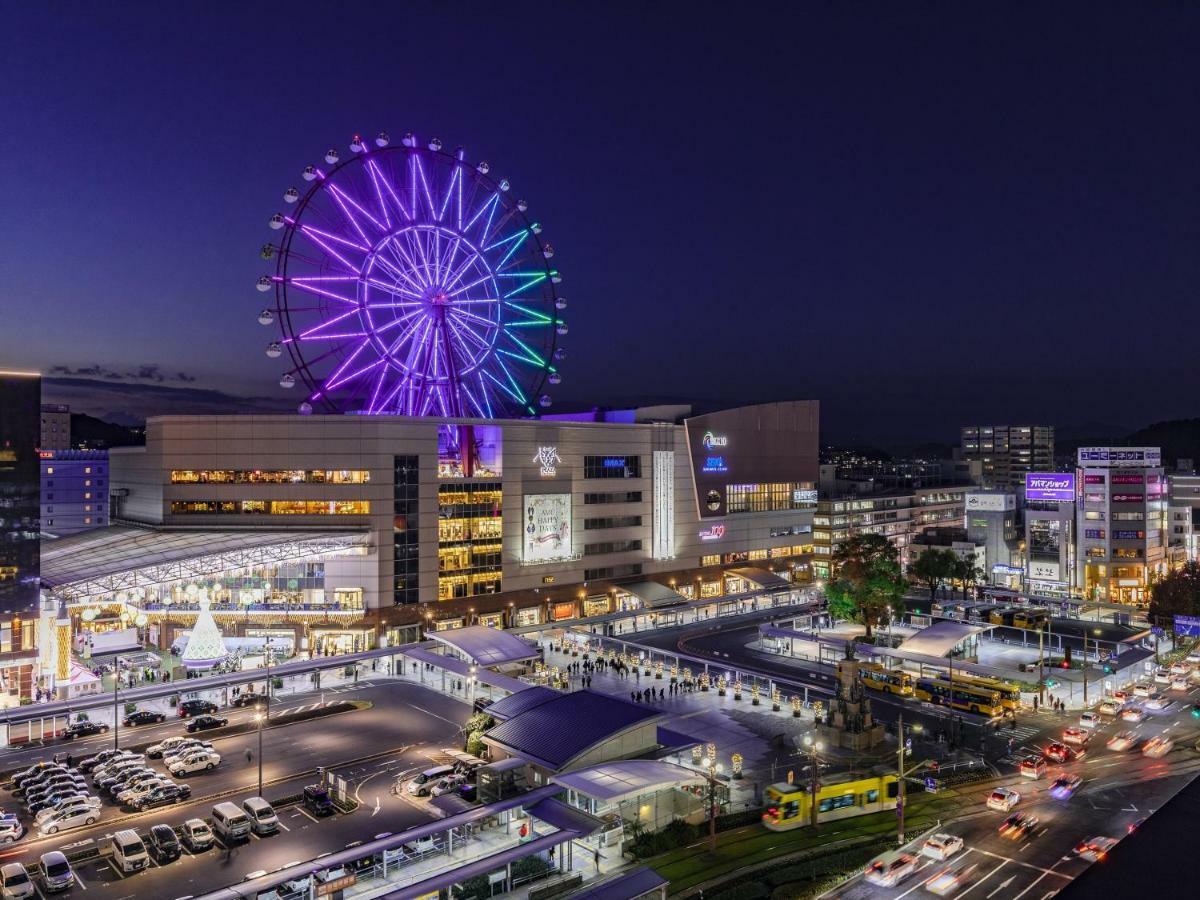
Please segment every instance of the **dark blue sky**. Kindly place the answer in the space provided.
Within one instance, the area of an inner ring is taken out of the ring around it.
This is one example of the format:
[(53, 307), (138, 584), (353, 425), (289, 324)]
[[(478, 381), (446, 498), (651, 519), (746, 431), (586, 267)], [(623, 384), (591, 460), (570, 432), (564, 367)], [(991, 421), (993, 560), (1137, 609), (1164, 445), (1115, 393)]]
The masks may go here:
[(821, 398), (829, 433), (840, 438), (946, 437), (965, 419), (1139, 424), (1195, 414), (1200, 145), (1200, 11), (1164, 4), (804, 4), (493, 3), (139, 4), (6, 4), (0, 51), (3, 92), (0, 301), (6, 312), (0, 354), (5, 365), (111, 371), (125, 384), (160, 382), (293, 400), (275, 387), (279, 366), (261, 353), (268, 332), (255, 323), (267, 220), (303, 167), (356, 132), (436, 135), (509, 178), (545, 226), (566, 279), (572, 352), (557, 406), (660, 396), (732, 403), (792, 397)]

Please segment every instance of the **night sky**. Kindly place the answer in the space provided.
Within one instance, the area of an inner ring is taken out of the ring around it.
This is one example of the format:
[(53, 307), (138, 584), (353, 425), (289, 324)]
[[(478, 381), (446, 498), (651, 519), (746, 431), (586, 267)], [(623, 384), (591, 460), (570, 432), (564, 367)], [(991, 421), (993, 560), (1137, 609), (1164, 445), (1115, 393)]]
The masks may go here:
[(271, 334), (255, 322), (267, 220), (304, 167), (357, 132), (437, 136), (510, 179), (543, 223), (565, 277), (571, 353), (555, 409), (663, 398), (721, 405), (810, 396), (821, 400), (827, 437), (878, 441), (952, 437), (970, 419), (1131, 426), (1195, 414), (1200, 144), (1200, 10), (1181, 4), (842, 4), (204, 3), (42, 4), (5, 2), (0, 48), (3, 171), (0, 198), (0, 363), (161, 388), (204, 388), (295, 405), (275, 384), (281, 367), (262, 353)]

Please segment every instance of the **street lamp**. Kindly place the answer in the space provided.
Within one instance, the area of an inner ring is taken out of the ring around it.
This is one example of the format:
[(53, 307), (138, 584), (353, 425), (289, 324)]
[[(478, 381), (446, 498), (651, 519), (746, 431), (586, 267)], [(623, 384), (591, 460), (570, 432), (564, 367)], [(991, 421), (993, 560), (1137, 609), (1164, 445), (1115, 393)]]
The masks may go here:
[(258, 728), (258, 792), (257, 796), (262, 797), (263, 793), (263, 730), (266, 717), (264, 712), (260, 711), (255, 713), (255, 718)]
[(818, 823), (818, 796), (820, 788), (819, 777), (819, 755), (823, 749), (823, 744), (819, 741), (815, 741), (811, 734), (804, 736), (803, 743), (809, 757), (810, 785), (811, 800), (810, 805), (810, 824), (815, 828)]
[(701, 766), (705, 770), (708, 784), (709, 832), (709, 852), (715, 851), (716, 845), (716, 832), (715, 825), (717, 814), (716, 794), (717, 776), (722, 770), (722, 766), (716, 759), (715, 753), (710, 752), (710, 755), (704, 757), (701, 761)]
[[(1083, 631), (1083, 658), (1082, 663), (1083, 685), (1083, 703), (1085, 707), (1088, 705), (1088, 680), (1087, 676), (1088, 660), (1088, 632), (1086, 628)], [(1103, 634), (1102, 629), (1091, 629), (1097, 637)], [(1093, 639), (1093, 643), (1097, 643), (1095, 639)], [(1099, 649), (1097, 644), (1097, 650)]]

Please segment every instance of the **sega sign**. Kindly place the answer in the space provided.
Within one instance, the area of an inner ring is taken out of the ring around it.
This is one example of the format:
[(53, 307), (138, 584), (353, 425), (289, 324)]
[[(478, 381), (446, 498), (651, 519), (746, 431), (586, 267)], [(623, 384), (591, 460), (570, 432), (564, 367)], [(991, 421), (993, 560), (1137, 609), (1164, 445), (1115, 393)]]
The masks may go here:
[(1063, 502), (1072, 502), (1075, 498), (1075, 475), (1071, 473), (1027, 473), (1025, 491), (1027, 500), (1039, 500)]

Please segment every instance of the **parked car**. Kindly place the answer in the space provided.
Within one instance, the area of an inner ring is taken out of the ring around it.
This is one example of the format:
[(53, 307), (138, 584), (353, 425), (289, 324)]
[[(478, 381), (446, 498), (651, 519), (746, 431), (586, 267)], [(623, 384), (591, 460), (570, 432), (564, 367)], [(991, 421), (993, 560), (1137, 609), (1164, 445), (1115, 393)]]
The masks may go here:
[(190, 720), (186, 726), (186, 731), (190, 733), (198, 731), (221, 727), (228, 725), (228, 719), (212, 715), (205, 714), (194, 717)]
[(149, 746), (146, 750), (146, 755), (152, 759), (157, 759), (186, 746), (212, 746), (197, 739), (184, 735), (177, 735), (169, 737), (158, 743)]
[(162, 823), (151, 826), (146, 838), (147, 849), (159, 864), (169, 863), (179, 858), (182, 852), (180, 842), (175, 831), (171, 826)]
[(444, 795), (453, 791), (465, 781), (465, 776), (458, 774), (442, 778), (430, 791), (431, 795), (435, 797)]
[(61, 831), (92, 824), (100, 818), (100, 811), (87, 805), (78, 805), (69, 807), (40, 822), (38, 826), (40, 832), (43, 836)]
[(303, 788), (302, 797), (303, 807), (314, 815), (320, 817), (332, 815), (335, 811), (334, 806), (327, 790), (319, 785), (310, 785)]
[(189, 699), (180, 703), (178, 707), (178, 713), (179, 717), (185, 718), (202, 714), (213, 713), (217, 712), (219, 708), (216, 704), (210, 701), (197, 699)]
[(145, 765), (145, 756), (123, 751), (121, 755), (113, 757), (101, 764), (94, 767), (91, 772), (93, 780), (130, 765)]
[(212, 830), (204, 820), (199, 818), (192, 818), (184, 822), (182, 828), (182, 843), (190, 850), (194, 852), (206, 850), (212, 846), (215, 840)]
[(79, 806), (87, 806), (99, 811), (101, 804), (100, 798), (93, 795), (75, 795), (62, 800), (54, 806), (43, 809), (34, 815), (34, 823), (38, 824), (71, 808)]
[(11, 779), (13, 790), (21, 790), (27, 781), (35, 777), (48, 770), (59, 771), (66, 771), (66, 766), (58, 763), (48, 762), (39, 762), (15, 774)]
[(24, 833), (24, 828), (17, 816), (10, 814), (0, 815), (0, 844), (8, 844), (20, 839)]
[(122, 805), (132, 805), (136, 799), (148, 795), (159, 788), (164, 786), (168, 783), (168, 779), (156, 776), (150, 779), (140, 781), (125, 788), (115, 795), (115, 800)]
[(130, 804), (139, 811), (170, 804), (189, 799), (191, 795), (190, 786), (185, 783), (169, 782), (155, 788), (150, 792), (137, 797)]
[(75, 877), (67, 857), (61, 851), (50, 851), (41, 855), (39, 862), (39, 875), (44, 890), (48, 893), (57, 893), (70, 889), (75, 883)]
[(126, 750), (107, 749), (84, 759), (78, 765), (79, 771), (86, 774), (91, 772), (99, 766), (117, 758), (131, 757), (136, 755)]
[(180, 777), (186, 774), (202, 771), (208, 771), (213, 769), (221, 762), (221, 756), (215, 750), (200, 750), (177, 759), (173, 758), (170, 768), (171, 774), (176, 777)]
[(36, 888), (27, 871), (22, 863), (12, 862), (0, 866), (0, 896), (7, 900), (22, 900), (36, 895)]
[(165, 714), (144, 710), (132, 713), (123, 719), (123, 724), (127, 727), (135, 727), (150, 724), (165, 722)]
[(67, 727), (63, 735), (64, 739), (73, 740), (82, 737), (86, 737), (105, 733), (109, 731), (109, 725), (88, 720), (83, 720), (74, 723)]
[(54, 810), (62, 808), (70, 801), (83, 798), (87, 796), (84, 791), (77, 789), (64, 789), (63, 791), (45, 796), (32, 803), (26, 805), (27, 811), (36, 818), (48, 810)]

